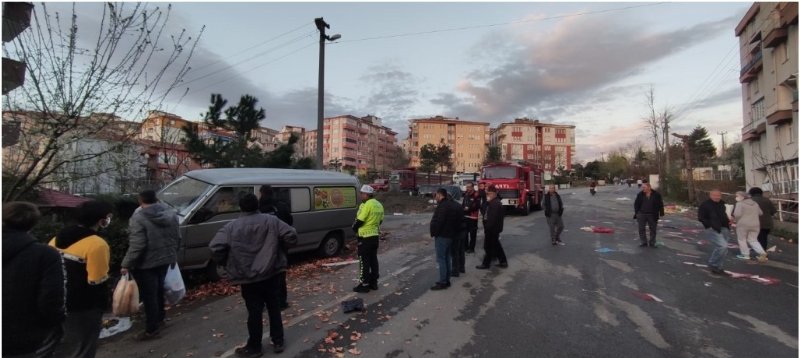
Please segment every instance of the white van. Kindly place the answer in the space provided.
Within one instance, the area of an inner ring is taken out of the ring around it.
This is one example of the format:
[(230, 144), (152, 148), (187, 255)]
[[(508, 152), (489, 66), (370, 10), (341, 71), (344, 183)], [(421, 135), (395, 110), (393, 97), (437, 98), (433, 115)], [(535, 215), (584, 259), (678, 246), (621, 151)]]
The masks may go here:
[(359, 202), (358, 193), (359, 183), (357, 178), (341, 173), (329, 171), (257, 168), (232, 168), (228, 169), (208, 169), (191, 171), (166, 186), (157, 193), (159, 199), (178, 211), (182, 239), (178, 254), (178, 261), (182, 269), (195, 269), (207, 267), (211, 276), (217, 272), (216, 267), (210, 259), (208, 244), (221, 227), (240, 216), (238, 201), (240, 197), (248, 193), (257, 194), (261, 185), (268, 184), (272, 186), (275, 201), (283, 201), (291, 210), (294, 226), (298, 233), (298, 244), (290, 249), (290, 253), (317, 250), (324, 256), (335, 256), (343, 246), (345, 240), (354, 236), (351, 226), (355, 219)]

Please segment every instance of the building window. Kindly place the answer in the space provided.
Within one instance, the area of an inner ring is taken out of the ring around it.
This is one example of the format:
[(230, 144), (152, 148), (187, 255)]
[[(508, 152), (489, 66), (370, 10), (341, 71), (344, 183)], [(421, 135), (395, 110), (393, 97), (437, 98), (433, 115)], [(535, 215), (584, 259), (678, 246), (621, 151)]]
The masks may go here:
[(760, 120), (764, 118), (765, 116), (765, 106), (764, 99), (762, 98), (752, 104), (751, 109), (751, 122), (755, 122)]
[(779, 141), (779, 145), (785, 145), (794, 143), (793, 123), (788, 123), (790, 124), (783, 125), (776, 128), (776, 131), (778, 135)]

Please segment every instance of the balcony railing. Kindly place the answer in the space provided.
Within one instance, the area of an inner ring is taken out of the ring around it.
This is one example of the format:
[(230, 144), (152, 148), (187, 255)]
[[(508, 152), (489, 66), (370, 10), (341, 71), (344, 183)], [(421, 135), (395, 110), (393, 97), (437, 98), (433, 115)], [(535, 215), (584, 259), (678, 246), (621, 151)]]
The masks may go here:
[(754, 71), (760, 69), (762, 63), (763, 53), (764, 52), (760, 51), (755, 54), (747, 64), (741, 69), (740, 73), (740, 77), (742, 77), (749, 73), (752, 69)]

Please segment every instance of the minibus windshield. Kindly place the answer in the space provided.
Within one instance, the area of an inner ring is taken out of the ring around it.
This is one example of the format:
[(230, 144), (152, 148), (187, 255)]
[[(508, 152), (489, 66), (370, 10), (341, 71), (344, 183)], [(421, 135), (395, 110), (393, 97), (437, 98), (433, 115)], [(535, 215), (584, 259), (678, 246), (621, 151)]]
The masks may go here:
[(166, 203), (175, 209), (182, 217), (187, 215), (193, 203), (210, 189), (213, 185), (188, 177), (184, 176), (171, 183), (161, 190), (158, 195), (159, 199)]

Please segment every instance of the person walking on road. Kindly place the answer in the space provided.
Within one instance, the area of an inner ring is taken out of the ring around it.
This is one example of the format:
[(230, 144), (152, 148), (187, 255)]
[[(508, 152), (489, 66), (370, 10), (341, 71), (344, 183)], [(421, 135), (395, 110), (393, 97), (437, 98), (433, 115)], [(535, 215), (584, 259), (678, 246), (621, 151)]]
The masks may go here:
[(752, 200), (756, 202), (761, 209), (762, 213), (759, 217), (760, 230), (758, 236), (758, 241), (765, 250), (769, 248), (768, 241), (769, 234), (773, 226), (773, 217), (777, 211), (771, 200), (764, 197), (762, 189), (753, 186), (749, 191)]
[(55, 347), (54, 357), (95, 357), (97, 344), (102, 326), (102, 317), (105, 310), (109, 308), (110, 296), (111, 291), (107, 285), (109, 274), (110, 248), (106, 241), (97, 232), (111, 224), (113, 206), (105, 201), (87, 201), (77, 207), (77, 224), (62, 229), (49, 243), (63, 254), (66, 276), (66, 307), (67, 315), (63, 325), (63, 337), (60, 344)]
[(548, 193), (544, 199), (544, 206), (545, 214), (549, 228), (551, 243), (553, 246), (564, 245), (560, 238), (560, 235), (564, 229), (562, 217), (564, 209), (562, 200), (559, 194), (557, 193), (555, 185), (550, 185)]
[[(642, 183), (642, 190), (638, 193), (634, 203), (634, 208), (635, 212), (634, 217), (638, 222), (639, 236), (641, 242), (639, 246), (656, 248), (657, 221), (665, 215), (663, 201), (660, 193), (652, 189), (650, 183)], [(648, 240), (646, 227), (649, 226), (650, 231)]]
[(61, 325), (65, 317), (65, 293), (64, 268), (62, 258), (58, 251), (37, 241), (29, 232), (36, 224), (41, 216), (37, 206), (27, 202), (10, 202), (3, 205), (2, 222), (2, 242), (3, 284), (2, 307), (3, 311), (2, 348), (3, 357), (37, 357), (36, 351), (46, 353), (37, 356), (48, 356), (53, 352), (42, 352), (48, 342), (53, 343), (61, 334)]
[[(261, 213), (273, 215), (277, 216), (280, 220), (293, 227), (293, 219), (289, 205), (282, 201), (275, 201), (273, 191), (271, 185), (262, 185), (259, 189), (259, 210)], [(281, 309), (284, 310), (289, 307), (288, 298), (288, 291), (286, 278), (287, 272), (286, 270), (279, 272), (281, 284)], [(289, 248), (282, 246), (281, 248), (287, 257)]]
[(176, 264), (177, 258), (177, 252), (180, 241), (178, 220), (176, 212), (169, 206), (158, 201), (154, 190), (146, 190), (137, 195), (140, 205), (129, 220), (129, 246), (126, 254), (121, 263), (121, 274), (125, 275), (130, 271), (138, 287), (141, 300), (143, 302), (146, 319), (145, 331), (138, 334), (136, 338), (140, 340), (146, 340), (156, 338), (161, 328), (165, 323), (166, 313), (164, 305), (164, 283), (167, 271), (171, 264)]
[(709, 199), (702, 203), (698, 209), (698, 219), (703, 225), (705, 229), (704, 234), (706, 238), (714, 247), (708, 261), (708, 267), (712, 273), (717, 275), (730, 276), (727, 272), (723, 270), (724, 261), (728, 248), (728, 242), (730, 239), (730, 221), (727, 214), (724, 202), (721, 199), (721, 192), (717, 189), (713, 189), (709, 194)]
[(486, 211), (486, 217), (484, 221), (484, 231), (485, 235), (484, 244), (485, 255), (482, 264), (475, 267), (478, 269), (489, 269), (492, 262), (496, 257), (499, 261), (498, 267), (507, 268), (508, 264), (506, 256), (502, 246), (499, 240), (499, 237), (503, 230), (504, 210), (500, 199), (497, 195), (497, 189), (494, 185), (490, 185), (487, 189), (487, 197), (488, 203)]
[(465, 218), (466, 228), (466, 232), (468, 235), (468, 240), (466, 244), (466, 253), (474, 253), (477, 239), (478, 220), (481, 208), (481, 198), (479, 192), (475, 191), (473, 183), (466, 183), (466, 191), (462, 203)]
[(740, 191), (736, 193), (736, 203), (732, 215), (735, 226), (740, 252), (737, 258), (744, 260), (750, 260), (750, 249), (747, 245), (751, 246), (758, 256), (757, 258), (759, 262), (763, 262), (767, 261), (767, 254), (757, 239), (760, 229), (759, 218), (763, 213), (759, 206), (756, 202), (749, 198), (745, 192)]
[(450, 281), (452, 262), (452, 246), (454, 238), (459, 234), (460, 227), (462, 222), (463, 212), (461, 206), (453, 200), (449, 199), (447, 191), (441, 187), (435, 194), (435, 199), (437, 203), (436, 209), (430, 223), (430, 236), (434, 239), (436, 258), (438, 265), (439, 275), (439, 279), (431, 289), (434, 290), (441, 290), (450, 287)]
[(280, 284), (279, 273), (286, 270), (287, 258), (281, 249), (281, 245), (290, 246), (297, 243), (296, 230), (273, 215), (259, 213), (259, 203), (255, 194), (247, 194), (240, 199), (239, 204), (242, 215), (237, 219), (228, 223), (218, 231), (209, 244), (213, 260), (226, 269), (231, 283), (240, 285), (242, 294), (248, 313), (247, 325), (249, 337), (246, 344), (235, 349), (236, 356), (255, 357), (262, 355), (263, 313), (265, 306), (268, 314), (270, 334), (274, 353), (281, 353), (284, 349), (284, 331), (280, 307)]
[(359, 260), (359, 284), (353, 288), (354, 292), (364, 293), (378, 289), (379, 265), (377, 256), (379, 245), (380, 226), (384, 218), (384, 209), (382, 205), (374, 196), (374, 189), (370, 186), (365, 184), (360, 189), (362, 202), (359, 206), (356, 219), (353, 228), (357, 232), (358, 247), (357, 252)]

